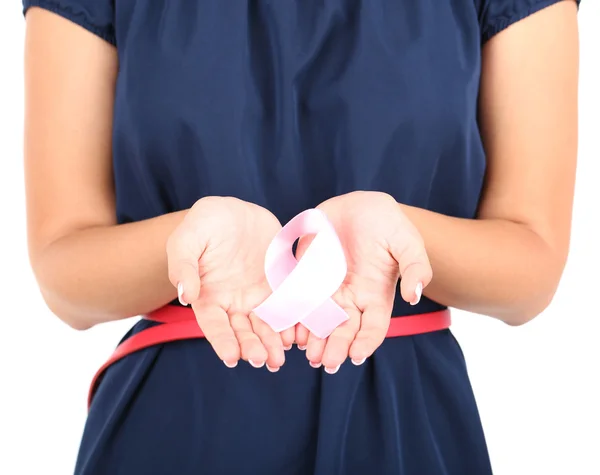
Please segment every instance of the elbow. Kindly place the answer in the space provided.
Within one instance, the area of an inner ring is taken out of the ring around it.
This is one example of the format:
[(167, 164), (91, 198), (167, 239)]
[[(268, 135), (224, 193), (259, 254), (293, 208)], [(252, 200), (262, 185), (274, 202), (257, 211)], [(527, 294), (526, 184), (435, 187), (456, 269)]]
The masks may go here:
[(61, 316), (57, 315), (58, 318), (65, 323), (72, 329), (78, 331), (83, 331), (91, 329), (94, 325), (85, 322), (79, 319), (73, 318), (69, 318), (65, 315)]
[(543, 313), (550, 305), (554, 296), (553, 293), (545, 298), (538, 299), (535, 301), (527, 302), (526, 304), (520, 305), (510, 311), (510, 313), (502, 315), (500, 319), (509, 326), (516, 327), (524, 325), (530, 322)]
[(69, 303), (44, 287), (40, 286), (41, 294), (44, 301), (48, 309), (60, 320), (71, 328), (78, 331), (83, 331), (91, 329), (94, 325), (91, 319), (86, 317), (86, 312), (76, 309), (74, 305)]
[(520, 287), (521, 293), (517, 298), (517, 301), (509, 315), (501, 319), (510, 326), (521, 326), (530, 322), (545, 312), (550, 306), (555, 296), (561, 280), (568, 257), (568, 245), (560, 252), (547, 248), (544, 257), (538, 261), (544, 264), (536, 266), (537, 270), (534, 274), (529, 276), (529, 284)]
[(55, 264), (54, 260), (47, 257), (49, 253), (39, 253), (34, 257), (30, 251), (30, 264), (43, 300), (50, 312), (63, 322), (73, 329), (79, 331), (86, 331), (94, 326), (94, 321), (91, 315), (82, 307), (81, 302), (74, 301), (73, 297), (73, 293), (66, 290), (73, 287), (71, 283), (65, 282), (64, 276), (61, 276), (60, 267)]
[(80, 332), (88, 330), (94, 327), (95, 325), (84, 320), (79, 317), (79, 318), (74, 317), (64, 313), (59, 314), (51, 309), (50, 309), (62, 322), (66, 324), (72, 329)]
[(538, 289), (529, 288), (521, 301), (513, 307), (509, 313), (504, 315), (502, 319), (507, 325), (515, 327), (524, 325), (530, 322), (542, 314), (551, 304), (556, 294), (562, 271), (562, 269), (555, 277), (547, 279), (544, 285), (540, 285)]
[(43, 300), (50, 312), (63, 322), (73, 329), (79, 331), (88, 330), (94, 326), (93, 320), (87, 311), (72, 298), (72, 293), (68, 292), (64, 292), (64, 288), (69, 288), (68, 284), (63, 283), (61, 278), (47, 266), (43, 266), (40, 262), (32, 262), (32, 269), (35, 277)]
[(92, 299), (78, 288), (76, 283), (67, 280), (58, 273), (47, 269), (34, 268), (34, 272), (43, 300), (51, 313), (74, 330), (81, 331), (89, 330), (100, 323), (128, 317), (129, 315), (120, 315), (107, 305), (105, 299), (99, 306), (97, 300)]
[(83, 324), (83, 322), (75, 320), (67, 320), (63, 319), (62, 321), (66, 323), (73, 329), (79, 331), (83, 331), (91, 329), (94, 325)]

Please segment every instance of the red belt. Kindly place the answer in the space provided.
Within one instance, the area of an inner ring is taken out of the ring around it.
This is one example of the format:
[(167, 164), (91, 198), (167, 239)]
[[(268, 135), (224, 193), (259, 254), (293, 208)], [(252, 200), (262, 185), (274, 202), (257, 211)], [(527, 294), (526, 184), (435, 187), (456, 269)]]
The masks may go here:
[[(144, 317), (145, 319), (162, 323), (162, 324), (148, 328), (133, 335), (119, 345), (105, 364), (96, 373), (91, 384), (88, 396), (88, 408), (91, 402), (100, 378), (106, 369), (112, 364), (128, 355), (143, 349), (156, 345), (180, 340), (204, 338), (204, 334), (197, 323), (193, 310), (189, 307), (184, 307), (173, 305), (168, 305), (155, 311)], [(450, 311), (446, 309), (439, 311), (402, 317), (392, 317), (386, 338), (414, 335), (447, 329), (451, 323)]]

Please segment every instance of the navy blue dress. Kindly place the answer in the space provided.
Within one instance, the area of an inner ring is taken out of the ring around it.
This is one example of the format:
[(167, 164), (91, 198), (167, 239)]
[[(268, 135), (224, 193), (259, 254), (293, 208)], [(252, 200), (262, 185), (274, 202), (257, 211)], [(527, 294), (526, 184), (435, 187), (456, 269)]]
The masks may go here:
[[(189, 207), (205, 195), (230, 195), (267, 207), (284, 223), (299, 212), (334, 196), (357, 190), (382, 190), (401, 202), (457, 217), (474, 218), (487, 162), (476, 120), (482, 47), (495, 33), (559, 0), (24, 0), (24, 7), (39, 6), (63, 16), (117, 47), (119, 68), (114, 111), (113, 158), (119, 223), (142, 220)], [(310, 367), (303, 353), (295, 347), (287, 353), (285, 366), (276, 374), (242, 363), (232, 370), (225, 367), (204, 339), (158, 345), (129, 356), (107, 369), (91, 405), (75, 470), (77, 475), (200, 475), (488, 475), (491, 471), (485, 440), (461, 349), (449, 330), (387, 340), (362, 367), (345, 363), (335, 376)], [(396, 297), (394, 316), (442, 310), (441, 304), (425, 299), (413, 308)], [(130, 335), (156, 323), (141, 321), (132, 328)]]

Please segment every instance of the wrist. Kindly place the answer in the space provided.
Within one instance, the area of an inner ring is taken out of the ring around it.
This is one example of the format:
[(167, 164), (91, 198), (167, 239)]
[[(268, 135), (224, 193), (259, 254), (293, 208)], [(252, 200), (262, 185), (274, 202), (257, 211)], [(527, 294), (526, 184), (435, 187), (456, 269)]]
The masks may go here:
[(416, 207), (408, 205), (401, 203), (397, 203), (401, 213), (416, 227), (419, 232), (421, 232), (421, 228), (420, 223), (422, 219), (423, 214), (429, 212), (421, 208)]

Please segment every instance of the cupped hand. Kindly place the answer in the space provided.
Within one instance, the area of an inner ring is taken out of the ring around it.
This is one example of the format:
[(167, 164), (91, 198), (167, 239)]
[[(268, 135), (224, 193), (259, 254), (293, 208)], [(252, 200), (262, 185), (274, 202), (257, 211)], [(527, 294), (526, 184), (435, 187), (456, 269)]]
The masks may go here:
[(240, 358), (257, 367), (261, 367), (266, 363), (268, 370), (276, 371), (285, 363), (284, 348), (290, 347), (294, 340), (294, 327), (279, 334), (252, 313), (252, 309), (268, 297), (271, 291), (264, 272), (264, 262), (266, 250), (273, 238), (282, 227), (274, 215), (260, 206), (229, 197), (208, 197), (200, 200), (190, 209), (182, 222), (169, 238), (167, 246), (169, 280), (177, 287), (180, 300), (183, 304), (191, 304), (200, 327), (220, 359), (229, 367), (234, 367)]
[[(327, 373), (335, 373), (348, 356), (354, 364), (362, 364), (382, 343), (389, 327), (398, 280), (401, 276), (400, 287), (402, 298), (413, 305), (419, 302), (423, 289), (431, 281), (432, 271), (421, 236), (415, 227), (402, 212), (398, 203), (388, 194), (376, 192), (354, 192), (324, 201), (318, 208), (324, 212), (335, 228), (344, 249), (348, 267), (347, 277), (333, 298), (348, 314), (349, 320), (340, 325), (327, 339), (319, 339), (299, 323), (296, 327), (296, 341), (300, 348), (306, 347), (306, 355), (312, 367), (324, 366)], [(310, 245), (311, 237), (303, 237), (299, 242), (297, 255), (300, 259), (306, 248)]]

